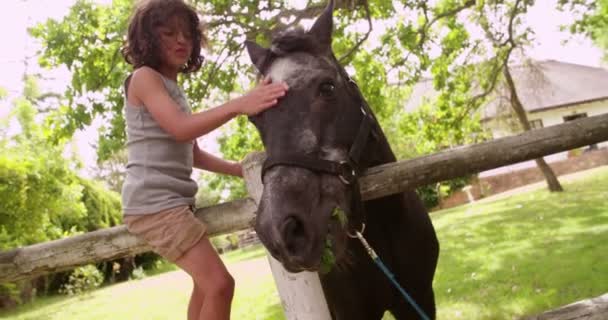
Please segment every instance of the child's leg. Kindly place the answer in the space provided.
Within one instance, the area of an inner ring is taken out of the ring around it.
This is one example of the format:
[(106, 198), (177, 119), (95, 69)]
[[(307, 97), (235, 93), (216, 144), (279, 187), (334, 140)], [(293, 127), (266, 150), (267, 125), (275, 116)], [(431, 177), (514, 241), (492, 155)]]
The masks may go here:
[(153, 247), (156, 252), (176, 264), (190, 275), (194, 281), (192, 293), (188, 308), (188, 320), (228, 320), (230, 316), (230, 307), (234, 289), (234, 281), (208, 239), (205, 235), (206, 226), (194, 217), (191, 209), (187, 206), (181, 206), (150, 215), (126, 216), (124, 220), (130, 232), (140, 237)]
[(201, 288), (199, 288), (197, 284), (193, 281), (193, 287), (191, 297), (188, 305), (187, 318), (189, 320), (199, 320), (200, 316), (201, 309), (204, 301), (204, 294)]
[[(174, 262), (191, 276), (194, 282), (193, 291), (189, 307), (189, 320), (229, 320), (231, 303), (234, 292), (234, 281), (206, 236)], [(190, 318), (196, 314), (196, 309), (199, 303), (203, 303), (200, 309), (199, 318)]]

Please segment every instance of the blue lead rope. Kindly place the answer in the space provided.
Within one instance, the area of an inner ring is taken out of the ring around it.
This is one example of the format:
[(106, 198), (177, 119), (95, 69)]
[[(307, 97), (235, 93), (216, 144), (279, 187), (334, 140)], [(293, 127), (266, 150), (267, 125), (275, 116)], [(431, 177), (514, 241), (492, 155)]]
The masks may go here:
[(361, 242), (365, 248), (369, 255), (379, 268), (381, 269), (391, 282), (399, 291), (402, 295), (410, 304), (417, 312), (423, 320), (431, 320), (425, 313), (396, 280), (394, 275), (390, 271), (378, 256), (371, 246), (368, 243), (363, 236), (361, 232), (357, 231), (356, 236)]

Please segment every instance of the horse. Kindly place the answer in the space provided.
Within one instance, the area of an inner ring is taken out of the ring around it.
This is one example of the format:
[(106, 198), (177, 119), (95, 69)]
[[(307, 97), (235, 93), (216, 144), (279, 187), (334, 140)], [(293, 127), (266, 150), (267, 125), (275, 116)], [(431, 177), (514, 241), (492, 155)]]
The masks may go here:
[(414, 190), (362, 202), (357, 178), (368, 168), (397, 160), (375, 116), (355, 83), (336, 59), (331, 47), (334, 4), (332, 0), (307, 32), (296, 28), (274, 35), (269, 49), (247, 40), (244, 46), (260, 76), (269, 77), (274, 81), (285, 81), (290, 89), (276, 106), (249, 118), (260, 134), (267, 156), (262, 169), (263, 192), (257, 210), (254, 228), (266, 249), (290, 272), (319, 271), (323, 265), (322, 261), (333, 261), (331, 269), (320, 273), (320, 280), (332, 318), (338, 320), (381, 319), (388, 309), (397, 319), (418, 319), (419, 314), (368, 255), (366, 250), (355, 236), (359, 231), (393, 274), (396, 280), (429, 318), (435, 319), (435, 302), (432, 284), (439, 252), (439, 244), (428, 213)]

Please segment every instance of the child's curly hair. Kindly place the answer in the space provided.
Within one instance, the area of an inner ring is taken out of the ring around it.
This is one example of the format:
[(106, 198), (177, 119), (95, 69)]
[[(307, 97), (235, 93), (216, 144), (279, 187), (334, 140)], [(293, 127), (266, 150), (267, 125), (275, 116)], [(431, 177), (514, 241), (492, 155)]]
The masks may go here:
[(161, 63), (161, 52), (159, 38), (156, 29), (160, 26), (164, 25), (172, 16), (177, 16), (187, 22), (192, 39), (192, 54), (181, 72), (186, 73), (194, 72), (200, 69), (204, 58), (201, 54), (201, 48), (207, 46), (207, 39), (203, 32), (204, 28), (198, 17), (196, 11), (182, 0), (148, 0), (140, 3), (137, 7), (130, 21), (126, 41), (121, 50), (123, 56), (127, 62), (137, 68), (145, 65), (157, 69)]

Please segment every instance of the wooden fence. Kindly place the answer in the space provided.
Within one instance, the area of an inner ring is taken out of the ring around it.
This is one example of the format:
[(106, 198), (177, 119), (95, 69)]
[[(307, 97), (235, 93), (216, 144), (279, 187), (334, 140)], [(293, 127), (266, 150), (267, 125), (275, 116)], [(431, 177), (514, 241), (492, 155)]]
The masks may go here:
[[(416, 187), (480, 172), (486, 170), (520, 162), (608, 140), (608, 114), (577, 120), (479, 144), (461, 147), (419, 158), (401, 161), (368, 169), (360, 182), (363, 199), (373, 199)], [(108, 260), (149, 251), (147, 246), (129, 233), (124, 226), (110, 228), (72, 237), (34, 245), (0, 253), (0, 283), (18, 280), (69, 269), (82, 265)], [(196, 216), (208, 225), (210, 236), (249, 228), (255, 216), (255, 203), (250, 199), (242, 199), (197, 210)]]

